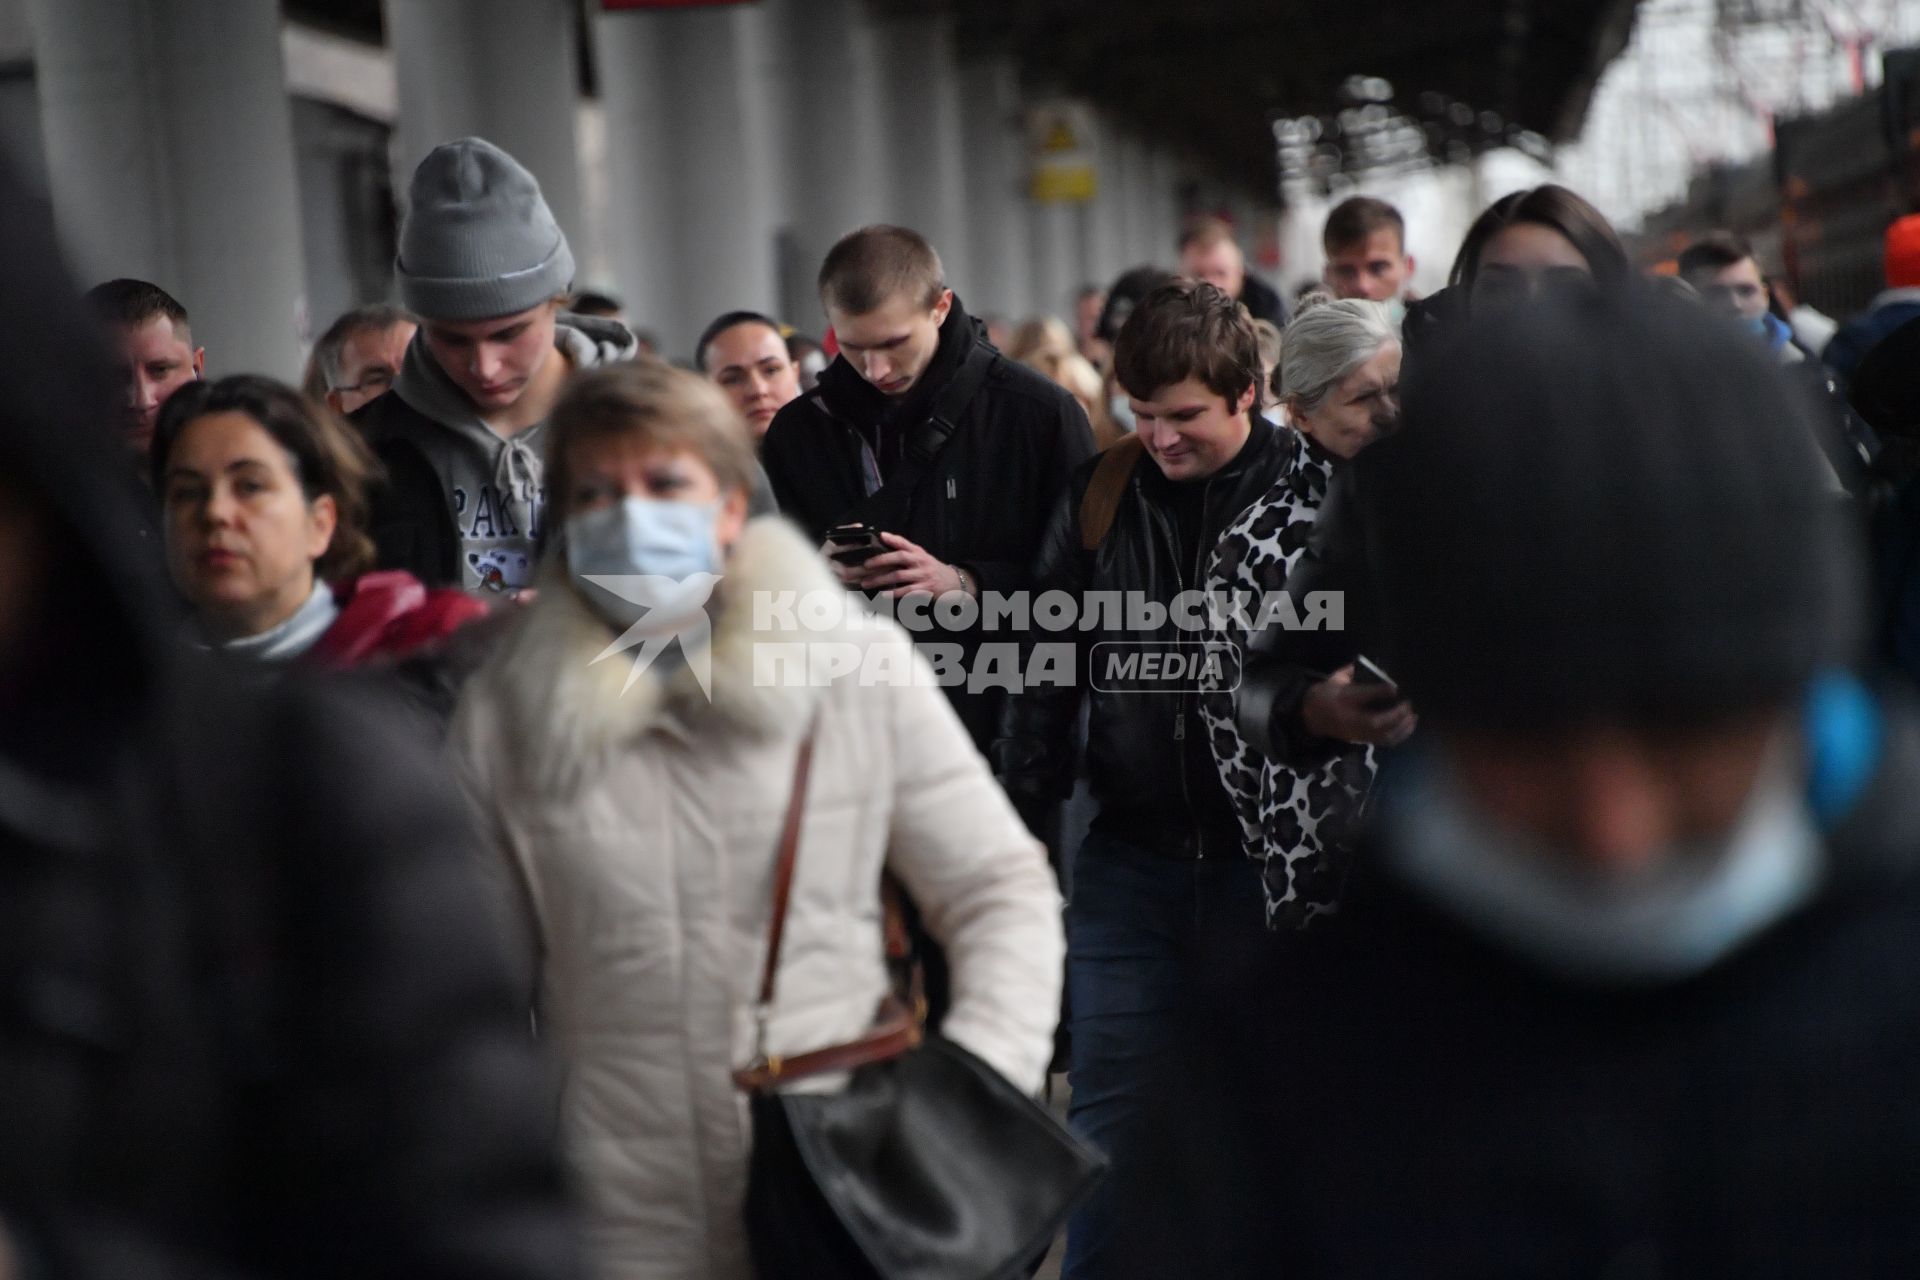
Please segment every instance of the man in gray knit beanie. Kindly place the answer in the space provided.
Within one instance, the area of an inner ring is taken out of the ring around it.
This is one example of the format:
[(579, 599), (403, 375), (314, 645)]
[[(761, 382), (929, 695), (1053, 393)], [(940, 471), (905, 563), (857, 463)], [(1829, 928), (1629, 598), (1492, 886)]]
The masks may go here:
[(406, 569), (429, 584), (508, 592), (531, 586), (544, 502), (542, 440), (551, 408), (572, 371), (634, 357), (638, 344), (624, 324), (562, 311), (575, 269), (572, 253), (531, 172), (483, 138), (466, 138), (437, 147), (418, 165), (410, 185), (395, 268), (402, 301), (423, 320), (390, 393), (354, 415), (387, 469), (388, 484), (375, 495), (373, 526), (381, 567)]

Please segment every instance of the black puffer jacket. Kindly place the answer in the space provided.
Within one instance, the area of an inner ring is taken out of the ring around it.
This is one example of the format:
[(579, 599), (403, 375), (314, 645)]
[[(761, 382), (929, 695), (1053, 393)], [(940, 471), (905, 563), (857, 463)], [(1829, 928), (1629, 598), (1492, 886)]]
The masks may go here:
[(569, 1277), (583, 1270), (553, 1137), (547, 1075), (528, 1035), (525, 950), (512, 941), (502, 899), (478, 869), (464, 812), (434, 753), (362, 687), (237, 680), (180, 649), (155, 548), (141, 541), (110, 424), (112, 378), (54, 262), (52, 230), (0, 173), (0, 231), (16, 250), (0, 261), (0, 337), (14, 357), (0, 367), (0, 545), (21, 575), (0, 605), (0, 1227), (29, 1277)]
[(1244, 279), (1239, 301), (1255, 319), (1268, 321), (1284, 331), (1289, 319), (1289, 312), (1284, 299), (1273, 287), (1249, 272)]
[[(1026, 801), (1064, 798), (1073, 783), (1075, 731), (1083, 693), (1091, 705), (1085, 766), (1099, 811), (1092, 828), (1170, 856), (1240, 857), (1242, 833), (1218, 774), (1198, 708), (1198, 680), (1179, 691), (1115, 679), (1105, 667), (1117, 651), (1221, 639), (1208, 633), (1182, 630), (1171, 616), (1155, 631), (1118, 627), (1039, 634), (1038, 642), (1072, 647), (1072, 682), (1027, 687), (1011, 700), (1002, 737), (995, 745), (995, 764), (1011, 794)], [(1111, 527), (1096, 552), (1082, 549), (1081, 506), (1098, 461), (1083, 465), (1056, 508), (1036, 568), (1036, 589), (1066, 591), (1086, 608), (1093, 593), (1121, 593), (1169, 606), (1182, 591), (1203, 591), (1205, 563), (1227, 526), (1272, 486), (1290, 458), (1277, 429), (1257, 418), (1247, 442), (1231, 463), (1198, 486), (1201, 506), (1198, 539), (1180, 537), (1172, 509), (1176, 487), (1145, 457), (1134, 468)]]
[(1911, 1087), (1920, 1065), (1920, 741), (1910, 712), (1892, 710), (1877, 773), (1851, 810), (1826, 831), (1828, 862), (1817, 899), (1694, 978), (1647, 986), (1574, 983), (1517, 956), (1408, 886), (1369, 848), (1339, 914), (1325, 930), (1287, 936), (1228, 1003), (1195, 1010), (1191, 1049), (1156, 1102), (1166, 1230), (1219, 1253), (1194, 1259), (1193, 1273), (1222, 1277), (1788, 1277), (1920, 1275), (1920, 1219), (1909, 1210), (1920, 1181), (1920, 1095)]
[[(899, 463), (891, 460), (905, 432), (926, 419), (935, 401), (977, 344), (993, 354), (982, 384), (958, 416), (953, 434), (905, 496), (873, 500), (887, 508), (887, 517), (870, 521), (973, 573), (981, 592), (1025, 592), (1048, 515), (1074, 468), (1095, 452), (1087, 417), (1069, 393), (1039, 374), (996, 353), (956, 298), (941, 331), (940, 345), (921, 381), (898, 405), (889, 401), (840, 357), (821, 376), (817, 390), (783, 407), (765, 437), (760, 455), (781, 510), (818, 544), (831, 526), (864, 516), (870, 467), (877, 459), (882, 476), (891, 477)], [(997, 728), (1004, 691), (949, 687), (949, 697), (983, 751)], [(1020, 635), (984, 636), (976, 630), (955, 633), (921, 632), (915, 640), (958, 644), (970, 656), (985, 639), (1017, 643)], [(869, 438), (881, 444), (875, 460)]]

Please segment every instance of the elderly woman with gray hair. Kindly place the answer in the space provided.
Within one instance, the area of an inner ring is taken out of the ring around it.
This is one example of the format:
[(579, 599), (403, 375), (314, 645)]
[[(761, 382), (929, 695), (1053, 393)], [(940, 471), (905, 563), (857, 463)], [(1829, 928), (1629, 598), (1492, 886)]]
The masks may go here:
[[(1227, 529), (1209, 562), (1206, 586), (1210, 596), (1246, 606), (1226, 623), (1237, 644), (1217, 685), (1207, 691), (1201, 706), (1222, 778), (1241, 824), (1249, 855), (1262, 862), (1270, 925), (1298, 928), (1333, 909), (1341, 876), (1337, 856), (1374, 775), (1373, 747), (1398, 742), (1412, 729), (1412, 711), (1387, 688), (1356, 681), (1351, 661), (1330, 672), (1271, 660), (1251, 683), (1239, 669), (1241, 651), (1259, 641), (1240, 624), (1260, 619), (1262, 602), (1281, 593), (1307, 548), (1331, 481), (1350, 459), (1397, 424), (1401, 347), (1398, 330), (1382, 304), (1309, 294), (1285, 332), (1279, 372), (1280, 396), (1292, 426), (1292, 458), (1273, 486)], [(1275, 738), (1302, 749), (1276, 751)], [(1248, 678), (1261, 657), (1248, 656)], [(1287, 728), (1260, 732), (1276, 720)], [(1251, 698), (1235, 692), (1252, 683)], [(1262, 722), (1248, 733), (1249, 716)]]

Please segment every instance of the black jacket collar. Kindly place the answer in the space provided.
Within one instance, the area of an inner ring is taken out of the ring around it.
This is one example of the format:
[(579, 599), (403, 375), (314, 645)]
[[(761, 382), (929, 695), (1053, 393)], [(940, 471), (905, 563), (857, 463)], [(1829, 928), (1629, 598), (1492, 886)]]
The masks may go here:
[(985, 342), (984, 328), (968, 314), (956, 294), (941, 328), (939, 343), (926, 371), (904, 398), (897, 402), (889, 399), (852, 368), (844, 355), (838, 356), (820, 376), (817, 389), (829, 412), (841, 421), (864, 427), (876, 424), (911, 423), (925, 418), (938, 391), (950, 380), (975, 342)]
[[(1263, 467), (1282, 446), (1282, 431), (1255, 414), (1247, 440), (1231, 461), (1210, 477), (1185, 483), (1197, 488), (1212, 484), (1232, 486), (1250, 472)], [(1172, 495), (1176, 482), (1169, 481), (1150, 457), (1142, 460), (1137, 471), (1146, 492), (1157, 500), (1164, 500)]]

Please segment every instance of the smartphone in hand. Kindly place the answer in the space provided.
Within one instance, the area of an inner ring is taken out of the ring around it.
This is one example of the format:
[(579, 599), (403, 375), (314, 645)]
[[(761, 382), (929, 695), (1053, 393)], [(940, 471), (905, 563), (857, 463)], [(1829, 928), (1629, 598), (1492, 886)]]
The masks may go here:
[(1396, 699), (1400, 696), (1397, 684), (1377, 663), (1364, 655), (1360, 655), (1355, 659), (1354, 666), (1353, 685), (1358, 686), (1382, 688)]
[(850, 522), (827, 530), (826, 539), (833, 549), (829, 554), (835, 562), (847, 565), (860, 565), (885, 549), (880, 537), (880, 531), (862, 522)]

